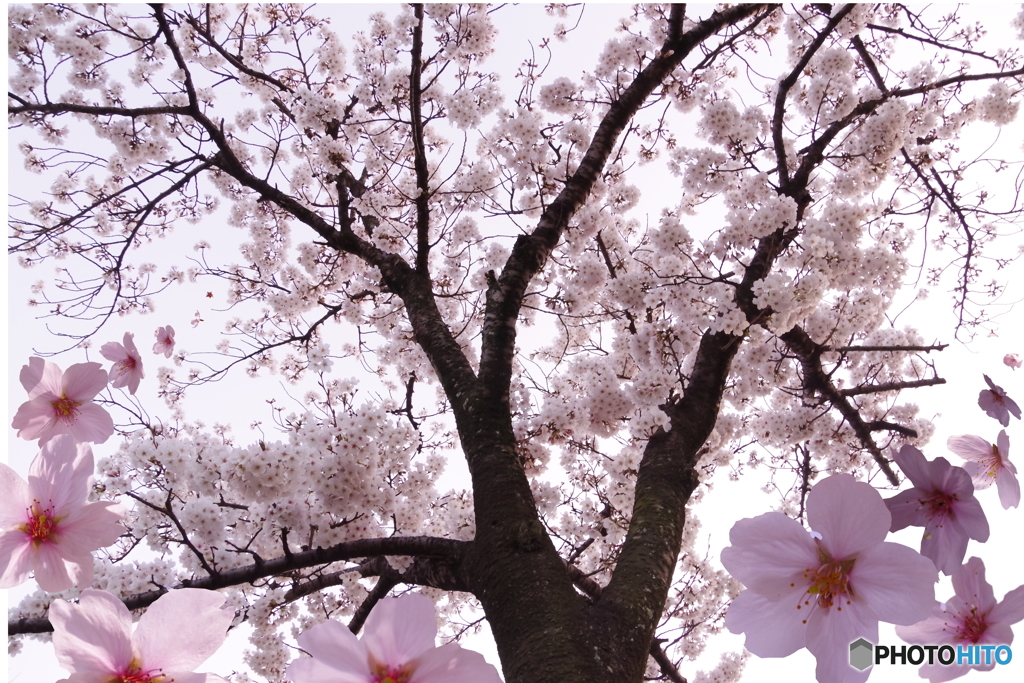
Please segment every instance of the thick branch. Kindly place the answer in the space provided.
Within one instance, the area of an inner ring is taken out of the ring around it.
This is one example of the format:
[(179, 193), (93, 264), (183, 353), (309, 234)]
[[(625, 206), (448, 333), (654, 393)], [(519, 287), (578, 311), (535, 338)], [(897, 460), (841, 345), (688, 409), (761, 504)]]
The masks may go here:
[[(205, 578), (185, 581), (176, 586), (134, 595), (123, 599), (124, 604), (131, 610), (147, 607), (168, 591), (178, 588), (199, 588), (212, 590), (249, 583), (268, 577), (284, 574), (290, 571), (372, 556), (389, 555), (405, 555), (441, 559), (453, 566), (458, 564), (470, 542), (433, 537), (391, 537), (387, 538), (363, 539), (342, 543), (326, 549), (322, 548), (296, 553), (258, 563), (221, 572)], [(25, 618), (8, 622), (8, 634), (39, 633), (53, 631), (47, 618)]]

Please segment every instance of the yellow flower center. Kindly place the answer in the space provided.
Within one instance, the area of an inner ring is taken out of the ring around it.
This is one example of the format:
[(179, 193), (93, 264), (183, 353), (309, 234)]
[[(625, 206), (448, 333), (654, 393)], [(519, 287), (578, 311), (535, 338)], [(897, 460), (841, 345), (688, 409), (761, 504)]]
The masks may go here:
[(53, 539), (59, 518), (55, 517), (51, 508), (40, 510), (40, 504), (37, 500), (28, 511), (28, 521), (19, 528), (30, 537), (33, 544), (38, 546)]
[[(819, 607), (827, 609), (835, 606), (838, 611), (842, 610), (843, 606), (851, 603), (852, 592), (849, 575), (855, 563), (855, 558), (843, 560), (835, 560), (829, 556), (825, 550), (819, 546), (818, 550), (820, 565), (816, 568), (809, 568), (804, 571), (804, 578), (808, 583), (808, 587), (802, 603), (797, 606), (797, 610), (811, 605), (811, 599), (815, 600)], [(807, 623), (805, 618), (802, 623)]]
[(381, 664), (371, 664), (371, 678), (370, 683), (409, 683), (412, 673), (408, 666), (394, 667)]
[(58, 419), (66, 423), (73, 421), (77, 415), (79, 407), (83, 404), (67, 398), (63, 393), (61, 398), (51, 403), (51, 404), (57, 415)]

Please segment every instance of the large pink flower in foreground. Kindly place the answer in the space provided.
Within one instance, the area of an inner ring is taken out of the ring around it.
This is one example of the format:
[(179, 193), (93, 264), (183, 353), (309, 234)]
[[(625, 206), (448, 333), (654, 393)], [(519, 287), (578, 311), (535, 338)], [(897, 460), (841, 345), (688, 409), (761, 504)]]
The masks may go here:
[(1002, 388), (994, 384), (987, 375), (982, 375), (990, 389), (980, 391), (978, 403), (980, 407), (991, 417), (999, 421), (1003, 427), (1008, 426), (1010, 413), (1019, 420), (1021, 416), (1021, 411), (1019, 407), (1005, 392)]
[(915, 486), (884, 502), (892, 516), (891, 531), (895, 532), (909, 526), (921, 526), (925, 528), (921, 546), (921, 553), (932, 560), (941, 572), (949, 576), (959, 569), (965, 556), (969, 538), (985, 543), (989, 536), (989, 526), (980, 503), (975, 497), (970, 475), (962, 467), (954, 467), (942, 457), (928, 463), (921, 451), (910, 445), (904, 445), (894, 457), (895, 461)]
[[(991, 585), (986, 581), (984, 563), (974, 556), (952, 576), (955, 595), (944, 604), (935, 603), (930, 617), (911, 626), (897, 626), (896, 631), (899, 637), (912, 644), (989, 645), (1012, 644), (1013, 636), (1010, 626), (1024, 619), (1024, 585), (1007, 593), (1002, 601), (997, 604)], [(921, 677), (930, 679), (931, 683), (939, 683), (963, 676), (973, 668), (984, 671), (994, 669), (994, 663), (971, 665), (955, 663), (949, 666), (925, 665), (918, 671)]]
[(225, 681), (220, 676), (192, 672), (217, 651), (223, 642), (234, 615), (230, 608), (221, 608), (226, 597), (214, 591), (187, 588), (173, 590), (156, 600), (141, 617), (133, 635), (131, 614), (121, 601), (108, 592), (90, 589), (83, 591), (78, 605), (56, 599), (50, 607), (49, 618), (54, 627), (53, 642), (59, 664), (73, 675), (59, 683), (213, 683)]
[(25, 581), (31, 570), (42, 590), (53, 592), (90, 584), (93, 574), (92, 550), (112, 544), (123, 531), (118, 521), (124, 513), (122, 506), (109, 502), (86, 502), (93, 470), (93, 455), (89, 444), (76, 444), (70, 435), (59, 435), (46, 444), (31, 464), (27, 483), (8, 467), (0, 463), (0, 588), (13, 587)]
[(108, 376), (99, 363), (73, 364), (65, 373), (55, 364), (33, 356), (20, 372), (20, 380), (29, 395), (29, 400), (20, 406), (12, 422), (12, 427), (18, 430), (18, 436), (27, 440), (40, 439), (40, 446), (57, 434), (71, 434), (77, 442), (104, 443), (114, 432), (112, 417), (102, 408), (91, 401), (107, 384)]
[(157, 341), (154, 345), (153, 350), (154, 354), (162, 354), (167, 358), (171, 357), (175, 343), (174, 337), (175, 333), (173, 327), (169, 325), (165, 327), (159, 327), (156, 331), (155, 336)]
[(796, 521), (776, 511), (735, 523), (730, 534), (731, 545), (722, 551), (722, 564), (747, 589), (733, 601), (726, 616), (726, 627), (734, 633), (746, 633), (745, 648), (759, 657), (785, 657), (805, 646), (817, 659), (816, 679), (822, 683), (850, 683), (866, 680), (869, 671), (859, 672), (848, 664), (849, 644), (861, 637), (877, 643), (878, 621), (912, 625), (929, 615), (933, 602), (937, 573), (931, 561), (906, 546), (883, 542), (891, 526), (891, 516), (877, 491), (846, 474), (829, 477), (814, 486), (807, 498), (807, 519), (817, 538), (812, 536)]
[(436, 624), (434, 605), (428, 597), (418, 594), (408, 594), (396, 599), (384, 599), (376, 606), (367, 619), (363, 638), (359, 640), (345, 626), (334, 620), (329, 620), (306, 631), (297, 638), (299, 646), (313, 657), (295, 660), (288, 665), (287, 678), (296, 683), (502, 683), (496, 671), (479, 653), (466, 650), (453, 643), (435, 648)]
[(101, 347), (100, 354), (106, 359), (115, 362), (110, 371), (110, 381), (112, 387), (119, 388), (127, 386), (131, 395), (135, 394), (141, 381), (144, 377), (143, 366), (141, 356), (134, 343), (133, 334), (126, 332), (123, 338), (123, 344), (115, 342), (108, 342)]
[(975, 488), (982, 489), (991, 486), (994, 481), (997, 485), (1000, 501), (1005, 510), (1019, 505), (1021, 496), (1019, 481), (1016, 476), (1016, 469), (1008, 457), (1009, 439), (1004, 429), (1000, 431), (996, 444), (991, 444), (980, 436), (966, 435), (950, 437), (947, 442), (947, 446), (952, 452), (969, 461), (963, 467), (972, 478)]

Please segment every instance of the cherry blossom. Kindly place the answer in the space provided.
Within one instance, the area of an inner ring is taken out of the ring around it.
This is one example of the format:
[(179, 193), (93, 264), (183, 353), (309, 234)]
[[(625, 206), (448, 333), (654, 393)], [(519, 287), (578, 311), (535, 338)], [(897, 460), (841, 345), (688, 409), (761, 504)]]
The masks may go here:
[(159, 327), (154, 334), (157, 340), (153, 347), (153, 354), (162, 354), (167, 358), (171, 357), (175, 343), (174, 334), (174, 328), (171, 325)]
[(1008, 426), (1010, 414), (1020, 420), (1021, 416), (1021, 411), (1018, 405), (1011, 399), (1007, 395), (1001, 387), (995, 385), (987, 375), (983, 376), (990, 389), (981, 391), (978, 400), (979, 406), (991, 417), (999, 421), (1003, 427)]
[(0, 588), (9, 588), (24, 582), (31, 571), (42, 590), (54, 592), (91, 583), (93, 575), (92, 550), (112, 544), (124, 530), (118, 523), (124, 512), (123, 507), (111, 502), (86, 502), (94, 466), (91, 447), (87, 444), (76, 444), (70, 435), (58, 435), (45, 444), (31, 464), (27, 483), (5, 464), (0, 466)]
[(975, 488), (980, 489), (987, 488), (996, 482), (1001, 504), (1006, 509), (1019, 506), (1021, 496), (1016, 467), (1009, 460), (1009, 439), (1005, 430), (1001, 430), (994, 445), (981, 437), (972, 435), (965, 435), (950, 437), (947, 442), (947, 446), (952, 452), (969, 461), (963, 467), (972, 478)]
[(18, 430), (18, 436), (27, 440), (40, 439), (40, 446), (56, 435), (68, 433), (78, 442), (104, 443), (114, 432), (113, 423), (109, 413), (91, 401), (107, 384), (108, 376), (99, 363), (86, 363), (71, 365), (65, 373), (55, 364), (33, 356), (21, 370), (20, 381), (29, 394), (29, 400), (20, 406), (12, 422), (12, 427)]
[(90, 589), (83, 591), (78, 605), (56, 599), (50, 607), (49, 618), (54, 627), (53, 642), (59, 664), (73, 675), (59, 683), (158, 683), (165, 680), (180, 683), (217, 683), (225, 680), (213, 674), (193, 673), (195, 669), (216, 652), (223, 642), (234, 615), (232, 608), (224, 607), (225, 597), (214, 591), (186, 588), (173, 590), (156, 600), (141, 617), (133, 634), (131, 614), (122, 602), (108, 592)]
[(891, 516), (877, 491), (847, 474), (831, 476), (814, 486), (807, 498), (807, 519), (815, 534), (811, 535), (795, 520), (775, 511), (736, 523), (729, 534), (732, 545), (723, 550), (722, 562), (728, 571), (748, 588), (733, 601), (726, 616), (726, 627), (734, 633), (746, 633), (746, 649), (760, 657), (785, 657), (805, 646), (817, 659), (817, 681), (833, 683), (864, 681), (868, 675), (848, 666), (848, 644), (861, 637), (877, 643), (878, 621), (909, 625), (926, 617), (934, 600), (935, 568), (931, 561), (905, 546), (883, 542), (891, 524)]
[[(928, 618), (913, 625), (896, 627), (896, 634), (908, 643), (936, 645), (996, 645), (1012, 643), (1013, 635), (1010, 626), (1024, 619), (1024, 584), (1007, 593), (1002, 601), (997, 603), (991, 585), (986, 581), (984, 563), (978, 557), (973, 557), (951, 576), (955, 595), (944, 603), (935, 603)], [(963, 676), (972, 669), (987, 671), (995, 667), (995, 662), (972, 665), (956, 663), (944, 667), (936, 664), (922, 666), (919, 673), (922, 678), (927, 678), (933, 683), (939, 683)]]
[(1003, 361), (1004, 364), (1014, 370), (1022, 367), (1022, 361), (1019, 354), (1013, 353), (1015, 354), (1008, 354), (1004, 356)]
[(915, 486), (884, 502), (892, 516), (891, 531), (895, 532), (908, 526), (925, 526), (920, 553), (933, 560), (939, 571), (949, 575), (959, 569), (965, 555), (969, 539), (985, 542), (989, 535), (989, 525), (979, 502), (974, 496), (974, 488), (969, 475), (962, 467), (954, 467), (945, 459), (940, 457), (929, 463), (919, 449), (906, 444), (894, 456), (895, 461)]
[(133, 334), (126, 332), (123, 338), (123, 344), (115, 342), (108, 342), (101, 347), (100, 352), (103, 357), (115, 363), (110, 371), (111, 381), (111, 386), (118, 388), (127, 386), (130, 393), (134, 395), (144, 374), (141, 356), (134, 343)]
[(294, 660), (288, 667), (288, 678), (296, 683), (314, 683), (328, 680), (343, 683), (501, 683), (497, 671), (478, 653), (466, 650), (453, 642), (439, 647), (434, 646), (437, 628), (433, 603), (425, 595), (408, 594), (397, 599), (388, 598), (381, 601), (367, 619), (365, 633), (361, 641), (338, 621), (329, 620), (304, 632), (297, 640), (301, 648), (313, 657)]

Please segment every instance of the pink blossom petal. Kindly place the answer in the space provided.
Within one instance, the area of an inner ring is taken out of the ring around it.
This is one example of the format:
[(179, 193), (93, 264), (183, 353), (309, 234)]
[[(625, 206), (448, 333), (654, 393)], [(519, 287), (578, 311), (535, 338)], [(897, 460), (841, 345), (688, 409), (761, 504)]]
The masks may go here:
[(138, 653), (144, 666), (149, 669), (159, 668), (177, 681), (193, 671), (217, 651), (225, 640), (227, 630), (235, 616), (232, 608), (221, 608), (227, 598), (215, 591), (185, 588), (172, 590), (153, 603), (141, 617), (134, 638)]
[(434, 647), (437, 628), (434, 603), (423, 594), (411, 593), (401, 599), (387, 598), (380, 601), (367, 619), (365, 632), (362, 641), (373, 658), (382, 663), (393, 665), (402, 665)]
[(989, 524), (979, 501), (974, 497), (965, 501), (958, 501), (956, 512), (956, 521), (967, 535), (972, 539), (982, 543), (987, 542), (990, 534)]
[(884, 500), (892, 518), (890, 531), (895, 532), (910, 526), (923, 526), (929, 521), (920, 502), (921, 493), (920, 489), (914, 488), (901, 492), (892, 498)]
[(27, 511), (31, 504), (31, 497), (28, 484), (13, 470), (5, 464), (0, 463), (0, 530), (24, 524), (27, 518)]
[(287, 666), (287, 680), (297, 683), (366, 683), (371, 680), (368, 666), (364, 658), (365, 673), (355, 673), (351, 671), (344, 671), (331, 667), (319, 659), (306, 657), (293, 660)]
[(436, 648), (429, 649), (416, 659), (413, 681), (417, 683), (502, 683), (494, 667), (487, 662), (481, 654), (461, 648), (459, 645), (452, 643)]
[(45, 394), (50, 394), (58, 398), (62, 391), (61, 379), (62, 373), (59, 367), (55, 364), (38, 357), (30, 357), (28, 365), (23, 366), (20, 375), (20, 381), (27, 392), (30, 400)]
[(91, 401), (106, 385), (108, 381), (108, 375), (99, 363), (90, 362), (71, 365), (63, 375), (62, 381), (64, 393), (69, 399), (79, 402)]
[[(78, 579), (92, 578), (92, 554), (76, 557), (70, 557), (56, 543), (44, 542), (31, 551), (31, 561), (35, 579), (41, 589), (48, 592), (59, 592), (73, 587)], [(86, 572), (83, 567), (89, 567)]]
[(51, 403), (43, 399), (34, 399), (21, 404), (12, 422), (12, 427), (17, 430), (18, 437), (31, 441), (43, 437), (44, 441), (49, 439), (57, 425), (56, 418)]
[[(978, 557), (971, 557), (960, 570), (952, 576), (952, 584), (957, 598), (977, 608), (981, 613), (986, 614), (996, 605), (993, 589), (986, 579), (984, 563)], [(969, 611), (970, 607), (964, 610)]]
[[(1024, 585), (1008, 592), (1004, 597), (989, 613), (989, 620), (995, 622), (1000, 622), (1008, 625), (1017, 623), (1024, 619)], [(1006, 644), (1012, 641), (1007, 639)]]
[(32, 557), (30, 551), (31, 545), (26, 539), (26, 534), (18, 529), (0, 531), (0, 589), (12, 588), (28, 580), (30, 574), (32, 570)]
[(86, 443), (78, 444), (71, 435), (62, 434), (54, 437), (43, 445), (39, 454), (33, 461), (29, 470), (29, 487), (35, 497), (44, 505), (52, 505), (53, 510), (66, 511), (69, 505), (83, 506), (89, 493), (90, 480), (94, 470), (94, 462), (91, 447)]
[(950, 437), (947, 441), (947, 448), (957, 455), (969, 461), (978, 462), (987, 459), (991, 454), (991, 445), (987, 440), (975, 435), (961, 435)]
[(911, 549), (895, 543), (881, 543), (861, 552), (857, 557), (850, 574), (850, 582), (860, 600), (868, 604), (880, 620), (896, 624), (912, 624), (928, 617), (934, 602), (934, 585), (938, 579), (936, 570), (931, 560)]
[(939, 602), (935, 601), (930, 614), (927, 618), (910, 625), (897, 625), (895, 630), (898, 636), (906, 642), (914, 644), (942, 644), (954, 642), (946, 625), (948, 614), (943, 609)]
[(79, 407), (78, 417), (70, 427), (69, 432), (78, 442), (104, 443), (114, 432), (114, 426), (110, 414), (104, 409), (94, 403), (86, 403)]
[(106, 501), (85, 504), (77, 507), (62, 518), (59, 524), (59, 544), (70, 555), (91, 554), (92, 550), (112, 545), (125, 532), (119, 522), (126, 512), (122, 505)]
[(943, 683), (963, 676), (969, 673), (973, 668), (968, 665), (959, 665), (955, 663), (948, 666), (944, 666), (937, 664), (922, 666), (919, 670), (919, 675), (923, 678), (927, 678), (930, 683)]
[(821, 492), (807, 498), (807, 518), (811, 528), (822, 535), (822, 542), (832, 558), (847, 558), (862, 550), (882, 542), (889, 532), (891, 521), (891, 516), (877, 492), (870, 485), (855, 481), (851, 475), (841, 474), (826, 478), (815, 485), (814, 490)]
[[(329, 620), (304, 631), (297, 639), (299, 646), (314, 658), (296, 660), (289, 665), (288, 674), (297, 683), (317, 683), (324, 681), (337, 679), (340, 683), (364, 683), (370, 676), (367, 649), (350, 630), (335, 620)], [(321, 672), (329, 670), (334, 678), (321, 677)]]
[(1014, 508), (1018, 507), (1021, 497), (1020, 487), (1018, 479), (1012, 474), (1008, 472), (1004, 472), (997, 480), (997, 486), (1000, 502), (1005, 509)]
[(775, 600), (771, 600), (748, 589), (742, 592), (730, 605), (726, 615), (725, 626), (731, 633), (745, 633), (745, 649), (760, 657), (787, 657), (806, 645), (807, 629), (803, 622), (806, 617), (807, 608), (797, 609), (804, 595), (798, 593)]
[(806, 530), (796, 521), (780, 513), (770, 512), (756, 517), (737, 521), (730, 532), (731, 545), (722, 550), (721, 561), (730, 574), (751, 590), (768, 597), (782, 595), (792, 592), (791, 584), (799, 579), (804, 585), (803, 575), (806, 569), (819, 565), (817, 547)]
[(872, 642), (878, 642), (878, 620), (869, 608), (852, 602), (845, 609), (833, 610), (815, 610), (808, 621), (807, 628), (807, 648), (817, 659), (816, 674), (817, 680), (823, 682), (848, 683), (864, 683), (871, 670), (858, 671), (849, 664), (849, 644), (860, 638), (865, 638)]
[(56, 600), (50, 605), (49, 618), (54, 627), (53, 642), (57, 658), (61, 667), (72, 673), (92, 673), (110, 676), (112, 672), (125, 670), (132, 660), (131, 630), (132, 618), (126, 607), (112, 595), (104, 591), (85, 589), (77, 606), (61, 600)]

